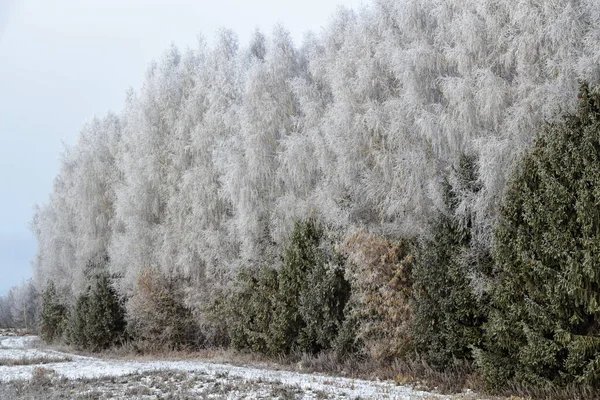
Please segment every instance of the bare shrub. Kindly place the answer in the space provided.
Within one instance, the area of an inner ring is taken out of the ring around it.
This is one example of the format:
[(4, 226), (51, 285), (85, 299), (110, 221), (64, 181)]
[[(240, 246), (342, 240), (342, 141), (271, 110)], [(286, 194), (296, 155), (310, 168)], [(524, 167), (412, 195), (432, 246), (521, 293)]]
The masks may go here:
[(195, 324), (191, 311), (184, 303), (184, 294), (180, 283), (176, 278), (168, 277), (156, 268), (151, 268), (141, 272), (138, 278), (136, 291), (127, 304), (126, 308), (127, 314), (127, 329), (130, 334), (143, 350), (151, 350), (178, 349), (195, 347), (200, 343), (199, 330)]
[(51, 369), (42, 367), (37, 367), (33, 369), (32, 376), (29, 382), (30, 386), (34, 388), (43, 388), (48, 387), (52, 385), (52, 376), (55, 375), (55, 371)]
[(411, 300), (412, 292), (412, 274), (413, 258), (411, 244), (406, 240), (394, 241), (385, 237), (364, 232), (360, 232), (348, 238), (345, 243), (345, 249), (351, 262), (350, 271), (355, 306), (353, 311), (358, 319), (358, 336), (364, 343), (367, 353), (376, 360), (393, 358), (405, 355), (414, 346), (409, 329), (412, 316)]

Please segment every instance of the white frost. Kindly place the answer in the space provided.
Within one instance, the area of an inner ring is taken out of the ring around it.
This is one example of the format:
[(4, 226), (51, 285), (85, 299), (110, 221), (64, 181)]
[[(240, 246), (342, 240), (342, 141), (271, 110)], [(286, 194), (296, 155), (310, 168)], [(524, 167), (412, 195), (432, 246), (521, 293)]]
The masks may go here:
[[(42, 349), (28, 349), (27, 347), (35, 338), (0, 338), (0, 357), (28, 357), (32, 351), (38, 356), (56, 357), (61, 355), (73, 361), (44, 364), (44, 368), (54, 371), (57, 376), (72, 379), (114, 377), (163, 370), (180, 371), (214, 377), (227, 377), (252, 381), (271, 382), (291, 386), (295, 386), (306, 390), (321, 391), (331, 395), (352, 398), (360, 397), (374, 399), (386, 398), (397, 399), (444, 398), (445, 397), (412, 389), (408, 387), (398, 386), (391, 382), (381, 382), (298, 373), (296, 372), (268, 370), (251, 367), (243, 367), (199, 361), (128, 361), (92, 358), (79, 356)], [(0, 366), (0, 381), (28, 380), (38, 365), (22, 365), (20, 366)]]

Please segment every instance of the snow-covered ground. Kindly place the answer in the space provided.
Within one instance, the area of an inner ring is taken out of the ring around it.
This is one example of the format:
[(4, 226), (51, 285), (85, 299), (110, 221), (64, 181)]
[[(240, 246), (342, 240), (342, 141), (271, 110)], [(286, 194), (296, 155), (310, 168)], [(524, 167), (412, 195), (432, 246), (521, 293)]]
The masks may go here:
[[(74, 356), (50, 350), (42, 350), (34, 347), (36, 343), (40, 343), (38, 339), (32, 336), (16, 337), (4, 337), (0, 336), (0, 368), (3, 368), (2, 364), (17, 363), (26, 364), (31, 363), (35, 364), (34, 361), (45, 362), (55, 361), (60, 362), (71, 361)], [(3, 380), (3, 376), (0, 374), (0, 380)]]
[[(212, 382), (237, 382), (225, 396), (215, 398), (273, 398), (267, 394), (259, 394), (260, 390), (275, 384), (284, 388), (295, 388), (297, 392), (310, 394), (319, 393), (319, 398), (352, 398), (375, 399), (432, 399), (451, 398), (420, 391), (404, 386), (398, 386), (391, 382), (370, 381), (284, 371), (279, 371), (249, 367), (244, 367), (200, 361), (130, 361), (94, 358), (62, 353), (45, 349), (35, 337), (0, 337), (0, 360), (16, 360), (18, 365), (0, 365), (0, 381), (11, 382), (30, 380), (43, 367), (44, 373), (58, 379), (71, 381), (142, 376), (140, 382), (150, 379), (154, 373), (158, 374), (168, 372), (185, 374), (185, 384), (191, 388), (194, 382), (202, 381), (202, 385)], [(27, 365), (29, 360), (44, 359), (57, 361)], [(316, 398), (311, 395), (296, 398)], [(249, 384), (240, 387), (240, 382)]]

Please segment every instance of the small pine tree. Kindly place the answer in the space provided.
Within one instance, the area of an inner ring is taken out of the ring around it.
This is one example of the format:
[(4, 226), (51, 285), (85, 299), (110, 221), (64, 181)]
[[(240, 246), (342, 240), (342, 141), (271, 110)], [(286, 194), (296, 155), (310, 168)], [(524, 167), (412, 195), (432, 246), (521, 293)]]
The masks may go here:
[(477, 193), (480, 189), (477, 172), (477, 158), (463, 154), (459, 157), (459, 161), (451, 179), (444, 181), (445, 209), (441, 211), (431, 225), (432, 236), (421, 241), (414, 269), (414, 319), (412, 325), (412, 331), (421, 357), (434, 367), (442, 370), (455, 361), (464, 361), (471, 362), (473, 358), (472, 347), (481, 345), (483, 336), (482, 325), (486, 321), (485, 298), (478, 298), (474, 291), (471, 277), (484, 272), (491, 262), (487, 252), (476, 249), (471, 242), (471, 215), (461, 218), (456, 216), (460, 192), (463, 196)]
[(271, 353), (286, 353), (293, 350), (314, 354), (331, 348), (343, 323), (345, 306), (350, 296), (351, 288), (344, 275), (344, 260), (332, 250), (325, 248), (325, 230), (314, 218), (304, 221), (296, 222), (289, 244), (284, 253), (283, 266), (278, 276), (278, 291), (275, 301), (275, 310), (270, 328), (272, 344)]
[(307, 277), (307, 284), (299, 297), (298, 312), (305, 325), (301, 331), (298, 340), (299, 348), (306, 352), (315, 353), (332, 347), (342, 327), (345, 317), (344, 311), (351, 294), (351, 285), (345, 278), (344, 264), (345, 260), (339, 259), (328, 263), (317, 263), (309, 273)]
[(88, 348), (88, 340), (86, 336), (87, 330), (89, 311), (89, 289), (78, 297), (75, 305), (71, 310), (68, 317), (66, 334), (68, 343), (82, 349)]
[(306, 340), (301, 344), (297, 342), (302, 330), (306, 329), (306, 324), (299, 312), (299, 302), (301, 294), (307, 289), (309, 275), (316, 265), (323, 262), (322, 253), (319, 248), (323, 231), (314, 220), (296, 222), (289, 244), (285, 251), (283, 259), (284, 263), (278, 277), (279, 282), (274, 315), (270, 326), (271, 340), (270, 352), (274, 354), (282, 352), (286, 353), (295, 348), (300, 347), (304, 351), (313, 352), (312, 343)]
[(66, 315), (66, 308), (60, 301), (54, 282), (50, 280), (47, 284), (46, 288), (43, 292), (42, 297), (42, 323), (40, 332), (42, 339), (49, 343), (51, 343), (62, 338), (65, 327)]
[(313, 219), (302, 222), (297, 222), (283, 257), (284, 265), (280, 271), (265, 266), (256, 271), (242, 270), (238, 277), (237, 290), (225, 300), (221, 310), (228, 320), (229, 335), (235, 348), (248, 348), (271, 355), (286, 354), (293, 350), (312, 353), (331, 348), (344, 321), (344, 309), (350, 295), (350, 284), (345, 280), (342, 265), (344, 260), (322, 248), (323, 231)]
[(117, 294), (112, 285), (111, 279), (107, 273), (101, 273), (95, 280), (94, 286), (89, 294), (89, 299), (87, 302), (87, 315), (85, 318), (86, 324), (85, 329), (88, 348), (93, 351), (105, 349), (115, 344), (123, 337), (125, 330), (125, 315), (123, 306)]
[(220, 314), (225, 315), (230, 339), (234, 347), (238, 349), (248, 348), (256, 352), (268, 353), (272, 348), (270, 342), (270, 327), (275, 306), (274, 300), (278, 292), (278, 274), (276, 270), (263, 266), (256, 274), (248, 270), (242, 270), (239, 275), (237, 283), (238, 289), (226, 299), (224, 307)]
[(124, 336), (125, 328), (124, 309), (120, 299), (112, 285), (112, 281), (106, 269), (107, 264), (109, 261), (107, 257), (101, 257), (90, 261), (86, 264), (85, 275), (89, 285), (85, 292), (80, 295), (70, 311), (67, 321), (66, 338), (69, 343), (83, 349), (94, 351), (105, 349), (115, 344)]
[(484, 377), (491, 386), (501, 387), (509, 380), (540, 386), (550, 386), (583, 383), (600, 387), (600, 223), (600, 93), (582, 84), (579, 113), (549, 127), (525, 156), (508, 187), (495, 237), (495, 288), (492, 295), (490, 319), (485, 327), (486, 339), (485, 348), (478, 352), (478, 362)]
[(332, 348), (339, 360), (343, 360), (352, 355), (359, 353), (365, 346), (363, 339), (360, 334), (361, 321), (357, 299), (354, 295), (355, 290), (352, 289), (352, 283), (348, 281), (350, 289), (350, 294), (343, 310), (343, 317), (337, 334), (332, 343)]

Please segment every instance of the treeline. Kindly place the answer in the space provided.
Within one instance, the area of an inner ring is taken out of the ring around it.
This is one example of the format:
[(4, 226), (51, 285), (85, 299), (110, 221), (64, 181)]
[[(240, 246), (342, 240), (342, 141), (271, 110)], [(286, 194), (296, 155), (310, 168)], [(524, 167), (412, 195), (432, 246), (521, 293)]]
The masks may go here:
[(40, 309), (39, 292), (36, 288), (31, 279), (23, 282), (20, 285), (12, 287), (5, 296), (0, 296), (0, 328), (18, 328), (35, 331), (40, 323)]
[(181, 54), (174, 46), (149, 68), (140, 92), (128, 91), (124, 111), (93, 120), (83, 128), (77, 145), (65, 152), (49, 202), (37, 210), (32, 225), (38, 241), (33, 283), (44, 299), (42, 333), (48, 340), (62, 340), (94, 351), (126, 341), (143, 350), (229, 346), (272, 355), (330, 352), (340, 359), (362, 357), (391, 365), (399, 360), (419, 360), (439, 372), (466, 365), (477, 371), (491, 387), (500, 388), (510, 382), (538, 387), (580, 385), (597, 386), (599, 369), (597, 260), (598, 188), (595, 172), (598, 151), (597, 100), (600, 8), (593, 2), (447, 1), (378, 0), (357, 14), (341, 8), (320, 35), (309, 35), (298, 49), (283, 28), (277, 27), (269, 38), (256, 31), (248, 47), (240, 48), (233, 32), (221, 31), (211, 49), (203, 43)]

